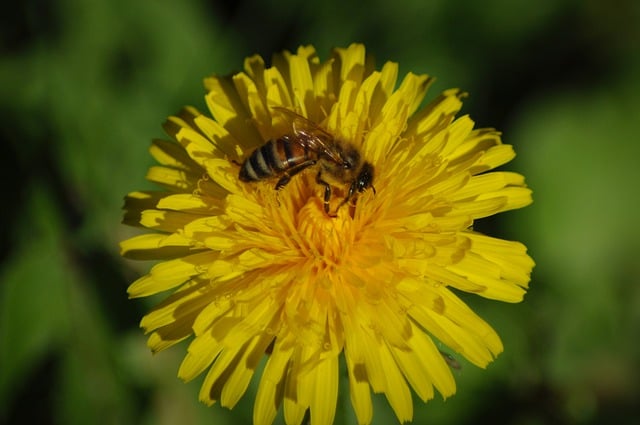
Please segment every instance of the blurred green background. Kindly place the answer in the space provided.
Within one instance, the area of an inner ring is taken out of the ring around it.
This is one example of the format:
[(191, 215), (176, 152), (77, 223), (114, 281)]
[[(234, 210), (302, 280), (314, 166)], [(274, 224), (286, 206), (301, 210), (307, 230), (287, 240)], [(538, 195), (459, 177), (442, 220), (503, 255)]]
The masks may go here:
[[(120, 224), (122, 199), (126, 192), (153, 187), (143, 179), (151, 160), (147, 151), (151, 138), (163, 136), (160, 126), (165, 117), (188, 103), (204, 110), (202, 78), (211, 73), (225, 74), (241, 69), (243, 58), (257, 52), (268, 58), (273, 52), (311, 42), (325, 59), (331, 47), (363, 41), (381, 64), (387, 60), (399, 61), (402, 72), (428, 73), (439, 78), (428, 98), (451, 86), (471, 92), (464, 109), (482, 127), (498, 127), (519, 155), (507, 168), (523, 173), (535, 193), (532, 207), (479, 222), (477, 228), (498, 236), (525, 242), (536, 262), (529, 293), (521, 305), (502, 304), (474, 297), (464, 297), (502, 336), (506, 351), (484, 372), (464, 362), (456, 375), (459, 393), (446, 401), (416, 402), (415, 423), (442, 424), (625, 424), (640, 423), (640, 260), (639, 190), (640, 174), (640, 2), (634, 0), (446, 1), (283, 1), (33, 0), (2, 5), (0, 87), (2, 213), (0, 245), (0, 424), (233, 424), (250, 422), (255, 385), (233, 411), (197, 402), (200, 380), (184, 385), (175, 376), (187, 345), (151, 356), (137, 322), (154, 301), (127, 301), (126, 286), (150, 266), (120, 260), (117, 242), (135, 233)], [(375, 397), (374, 424), (396, 423), (394, 416), (382, 397)], [(339, 401), (336, 423), (355, 423), (346, 390)]]

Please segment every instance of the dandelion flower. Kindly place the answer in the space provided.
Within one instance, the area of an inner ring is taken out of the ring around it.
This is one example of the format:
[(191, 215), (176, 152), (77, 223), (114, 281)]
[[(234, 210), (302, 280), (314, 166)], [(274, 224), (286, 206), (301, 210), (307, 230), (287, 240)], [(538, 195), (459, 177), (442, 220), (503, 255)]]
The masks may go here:
[[(348, 377), (350, 399), (359, 424), (371, 423), (373, 414), (371, 392), (384, 394), (401, 423), (413, 419), (412, 389), (424, 402), (434, 397), (435, 389), (445, 398), (456, 392), (453, 375), (439, 348), (444, 347), (483, 369), (504, 348), (496, 332), (456, 296), (463, 291), (503, 302), (519, 302), (523, 298), (534, 263), (521, 243), (492, 238), (472, 230), (474, 220), (531, 204), (531, 193), (520, 174), (506, 171), (489, 171), (510, 161), (515, 154), (494, 129), (476, 129), (468, 116), (457, 117), (465, 93), (450, 89), (419, 110), (432, 78), (408, 73), (398, 85), (398, 64), (389, 61), (378, 70), (362, 44), (334, 50), (327, 61), (321, 61), (312, 46), (276, 55), (268, 67), (259, 55), (246, 58), (244, 71), (228, 77), (205, 78), (206, 101), (211, 117), (190, 107), (168, 119), (164, 128), (173, 141), (155, 140), (150, 151), (159, 164), (150, 168), (147, 178), (163, 188), (157, 191), (133, 192), (126, 197), (124, 222), (151, 230), (121, 243), (122, 254), (128, 258), (161, 260), (127, 289), (130, 297), (144, 297), (168, 291), (167, 298), (142, 319), (141, 325), (149, 335), (148, 345), (155, 353), (189, 338), (188, 350), (177, 375), (187, 381), (207, 372), (199, 393), (202, 402), (232, 408), (244, 394), (257, 368), (260, 372), (253, 416), (256, 424), (271, 424), (281, 406), (286, 424), (299, 424), (307, 413), (313, 425), (333, 423), (339, 386), (339, 364), (343, 355)], [(340, 208), (349, 186), (332, 185), (331, 215), (323, 209), (324, 187), (316, 182), (316, 166), (300, 172), (282, 190), (274, 191), (275, 178), (248, 183), (239, 179), (240, 164), (259, 146), (292, 132), (281, 107), (303, 116), (341, 141), (349, 141), (374, 168), (373, 190), (362, 191)]]

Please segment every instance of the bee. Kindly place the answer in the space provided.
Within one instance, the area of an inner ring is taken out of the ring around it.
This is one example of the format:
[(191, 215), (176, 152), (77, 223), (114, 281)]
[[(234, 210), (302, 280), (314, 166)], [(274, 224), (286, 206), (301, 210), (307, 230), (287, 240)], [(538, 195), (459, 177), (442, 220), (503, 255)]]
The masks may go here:
[[(347, 203), (354, 197), (370, 188), (376, 193), (373, 185), (374, 169), (372, 164), (364, 160), (358, 149), (352, 144), (338, 139), (315, 123), (296, 113), (285, 108), (277, 107), (273, 109), (284, 115), (291, 126), (291, 131), (278, 138), (272, 139), (256, 149), (240, 165), (239, 179), (244, 182), (254, 182), (279, 177), (274, 190), (279, 190), (286, 186), (295, 175), (311, 167), (317, 167), (316, 182), (324, 187), (324, 210), (330, 216), (335, 217), (340, 207)], [(333, 185), (350, 185), (346, 195), (334, 212), (330, 214), (330, 202)]]

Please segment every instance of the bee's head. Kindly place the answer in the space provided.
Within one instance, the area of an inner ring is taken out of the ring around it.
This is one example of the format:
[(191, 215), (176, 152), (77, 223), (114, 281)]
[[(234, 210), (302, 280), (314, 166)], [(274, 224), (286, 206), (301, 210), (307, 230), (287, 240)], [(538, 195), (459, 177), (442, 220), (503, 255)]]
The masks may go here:
[(374, 176), (374, 169), (372, 165), (368, 162), (364, 162), (361, 169), (356, 178), (356, 188), (358, 192), (363, 192), (370, 187), (371, 187), (374, 193), (376, 193), (375, 189), (372, 184)]

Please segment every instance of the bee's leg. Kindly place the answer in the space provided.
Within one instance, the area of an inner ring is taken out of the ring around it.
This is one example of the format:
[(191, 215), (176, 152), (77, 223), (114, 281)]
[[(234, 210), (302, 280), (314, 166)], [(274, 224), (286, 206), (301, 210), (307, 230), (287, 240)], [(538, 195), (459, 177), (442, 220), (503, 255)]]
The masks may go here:
[(316, 164), (316, 160), (308, 160), (291, 168), (285, 172), (284, 172), (283, 176), (279, 179), (275, 186), (275, 190), (279, 190), (287, 184), (288, 184), (292, 177), (310, 166)]
[(336, 214), (339, 209), (344, 205), (348, 203), (353, 196), (356, 190), (356, 183), (354, 180), (350, 186), (349, 190), (347, 195), (339, 205), (336, 210)]
[(330, 184), (325, 181), (321, 178), (321, 171), (319, 171), (316, 177), (316, 182), (319, 184), (323, 185), (325, 189), (324, 192), (324, 209), (326, 213), (330, 216), (335, 216), (335, 213), (334, 215), (330, 214), (330, 208), (331, 188)]

